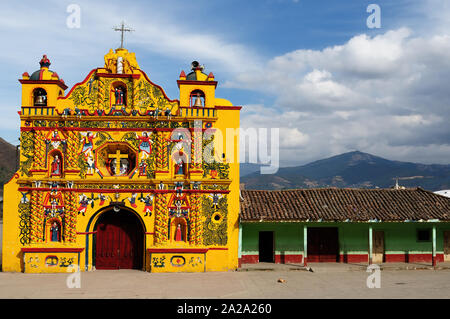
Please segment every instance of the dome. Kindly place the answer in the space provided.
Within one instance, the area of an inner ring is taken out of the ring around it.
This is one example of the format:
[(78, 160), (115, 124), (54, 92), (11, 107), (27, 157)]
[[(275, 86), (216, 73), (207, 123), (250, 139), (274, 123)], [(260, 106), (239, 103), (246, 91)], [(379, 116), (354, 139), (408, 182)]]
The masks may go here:
[(31, 77), (30, 75), (30, 80), (37, 80), (35, 81), (44, 80), (54, 80), (55, 78), (60, 81), (60, 79), (57, 73), (48, 69), (48, 68), (51, 64), (50, 60), (48, 59), (46, 55), (43, 55), (43, 57), (39, 63), (41, 67), (40, 69), (32, 73)]

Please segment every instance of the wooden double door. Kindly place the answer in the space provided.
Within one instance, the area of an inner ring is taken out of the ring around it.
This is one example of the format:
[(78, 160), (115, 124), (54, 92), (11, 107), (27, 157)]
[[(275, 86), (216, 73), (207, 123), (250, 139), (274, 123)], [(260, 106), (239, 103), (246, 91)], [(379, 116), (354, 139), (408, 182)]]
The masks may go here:
[(96, 229), (95, 258), (95, 267), (98, 269), (142, 269), (143, 263), (143, 252), (144, 234), (141, 223), (134, 214), (125, 210), (121, 210), (117, 213), (112, 210), (102, 214), (98, 220)]
[(334, 227), (319, 227), (317, 228), (307, 228), (307, 254), (308, 262), (339, 262), (339, 247), (338, 228)]

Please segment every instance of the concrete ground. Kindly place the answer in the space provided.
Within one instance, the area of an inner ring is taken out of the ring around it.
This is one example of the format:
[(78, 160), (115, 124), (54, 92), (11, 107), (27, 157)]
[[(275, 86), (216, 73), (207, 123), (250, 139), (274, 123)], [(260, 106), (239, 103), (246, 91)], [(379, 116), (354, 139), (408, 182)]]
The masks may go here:
[[(68, 288), (66, 284), (68, 274), (44, 274), (0, 273), (0, 298), (164, 298), (192, 298), (227, 299), (254, 298), (258, 299), (271, 298), (295, 299), (300, 298), (347, 298), (352, 299), (365, 298), (450, 298), (450, 270), (381, 270), (381, 288), (368, 288), (366, 284), (367, 278), (370, 274), (363, 271), (355, 271), (341, 270), (338, 263), (334, 270), (309, 272), (304, 270), (245, 271), (231, 272), (189, 273), (155, 274), (134, 270), (100, 270), (80, 274), (81, 288)], [(285, 282), (279, 283), (282, 278)]]
[[(448, 263), (442, 264), (435, 270), (426, 264), (381, 264), (380, 280), (381, 288), (367, 288), (367, 277), (372, 274), (366, 272), (367, 265), (341, 264), (310, 264), (312, 271), (307, 271), (300, 265), (261, 264), (245, 265), (239, 271), (227, 272), (154, 274), (136, 270), (101, 270), (80, 273), (80, 288), (68, 288), (66, 283), (69, 274), (32, 274), (0, 272), (0, 298), (81, 298), (85, 299), (106, 298), (187, 298), (230, 299), (253, 298), (257, 299), (272, 298), (276, 299), (323, 298), (371, 299), (376, 298), (450, 298), (450, 267)], [(2, 238), (2, 226), (0, 222), (0, 238)]]

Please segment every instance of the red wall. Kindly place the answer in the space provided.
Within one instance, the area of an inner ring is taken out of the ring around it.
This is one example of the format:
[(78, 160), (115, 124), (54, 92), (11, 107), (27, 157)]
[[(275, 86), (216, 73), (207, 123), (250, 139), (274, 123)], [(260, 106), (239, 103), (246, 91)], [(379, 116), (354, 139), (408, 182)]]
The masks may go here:
[[(408, 262), (412, 263), (423, 262), (432, 263), (432, 254), (385, 254), (385, 262)], [(340, 262), (347, 263), (368, 263), (369, 259), (368, 254), (341, 254), (339, 260)], [(289, 255), (279, 255), (275, 255), (275, 263), (279, 264), (296, 263), (303, 263), (303, 254)], [(248, 263), (249, 264), (259, 263), (259, 255), (255, 254), (256, 255), (243, 255), (239, 260), (239, 265)], [(444, 262), (444, 254), (436, 254), (436, 262)]]

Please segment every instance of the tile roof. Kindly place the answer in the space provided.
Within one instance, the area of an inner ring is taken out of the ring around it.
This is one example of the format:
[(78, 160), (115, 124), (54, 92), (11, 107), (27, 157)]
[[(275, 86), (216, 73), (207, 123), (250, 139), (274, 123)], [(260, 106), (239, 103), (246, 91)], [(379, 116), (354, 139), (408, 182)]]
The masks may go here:
[(241, 190), (240, 215), (241, 221), (316, 221), (320, 220), (325, 221), (367, 221), (371, 220), (386, 221), (424, 220), (435, 219), (450, 221), (450, 199), (419, 188), (409, 189), (348, 189), (325, 188), (317, 189), (273, 190)]

